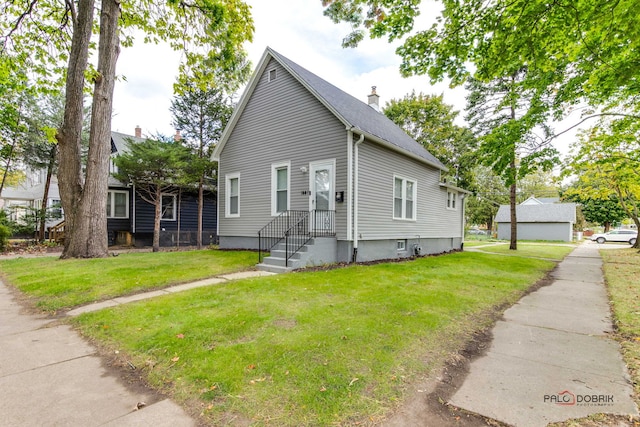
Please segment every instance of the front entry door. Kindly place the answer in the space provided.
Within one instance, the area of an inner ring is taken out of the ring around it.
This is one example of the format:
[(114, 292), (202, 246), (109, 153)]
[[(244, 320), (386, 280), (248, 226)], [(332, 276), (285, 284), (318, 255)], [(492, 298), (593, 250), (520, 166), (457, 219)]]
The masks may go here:
[(310, 164), (310, 186), (311, 190), (310, 211), (315, 212), (315, 217), (312, 218), (311, 225), (313, 231), (327, 231), (331, 230), (331, 221), (333, 213), (335, 209), (334, 188), (334, 177), (335, 161), (323, 161)]

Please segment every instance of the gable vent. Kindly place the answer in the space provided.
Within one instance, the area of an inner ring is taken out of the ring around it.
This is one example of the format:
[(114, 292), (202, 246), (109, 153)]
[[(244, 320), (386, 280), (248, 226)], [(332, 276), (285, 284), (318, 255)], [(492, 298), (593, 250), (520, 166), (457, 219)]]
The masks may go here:
[(277, 70), (275, 69), (273, 69), (269, 71), (268, 81), (270, 82), (276, 80), (277, 76)]

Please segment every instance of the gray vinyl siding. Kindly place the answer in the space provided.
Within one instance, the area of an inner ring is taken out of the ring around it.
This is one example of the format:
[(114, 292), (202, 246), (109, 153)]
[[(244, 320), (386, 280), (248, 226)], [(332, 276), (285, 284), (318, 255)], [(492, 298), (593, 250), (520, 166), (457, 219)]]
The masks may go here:
[[(546, 240), (569, 241), (573, 240), (573, 227), (571, 222), (562, 223), (518, 223), (517, 228), (517, 236), (518, 240)], [(510, 240), (511, 236), (511, 226), (510, 222), (498, 222), (498, 239)]]
[[(438, 170), (366, 140), (359, 148), (359, 198), (358, 231), (361, 240), (396, 239), (409, 239), (418, 236), (425, 238), (449, 238), (462, 236), (462, 200), (458, 198), (457, 209), (451, 210), (446, 208), (447, 190), (439, 185), (440, 174)], [(395, 176), (415, 181), (417, 185), (416, 221), (393, 219), (393, 189)]]
[[(271, 167), (273, 163), (290, 162), (290, 210), (309, 210), (309, 196), (301, 192), (309, 190), (309, 172), (304, 173), (300, 170), (302, 166), (309, 168), (309, 162), (336, 159), (335, 190), (347, 192), (347, 133), (344, 125), (308, 91), (276, 62), (272, 60), (260, 78), (254, 91), (220, 155), (219, 184), (219, 236), (256, 237), (259, 230), (274, 218), (271, 214)], [(240, 216), (236, 218), (226, 218), (226, 174), (240, 173)], [(346, 216), (347, 202), (336, 205), (336, 228), (339, 237), (346, 238)], [(277, 77), (274, 81), (268, 82), (269, 71), (276, 68)]]

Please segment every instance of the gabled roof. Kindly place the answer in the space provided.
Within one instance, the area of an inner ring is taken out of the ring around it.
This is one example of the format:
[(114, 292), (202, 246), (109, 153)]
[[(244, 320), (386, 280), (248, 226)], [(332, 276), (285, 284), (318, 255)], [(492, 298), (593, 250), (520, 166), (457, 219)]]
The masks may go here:
[(124, 153), (128, 152), (128, 144), (130, 140), (134, 142), (142, 142), (146, 139), (142, 138), (138, 138), (134, 136), (125, 134), (119, 132), (111, 131), (111, 145), (112, 143), (111, 152), (112, 154), (116, 153)]
[(527, 205), (538, 204), (536, 205), (545, 204), (550, 204), (559, 203), (560, 201), (559, 197), (547, 198), (537, 198), (534, 196), (530, 196), (530, 197), (521, 203), (521, 205)]
[[(556, 222), (576, 222), (576, 203), (552, 203), (550, 204), (538, 204), (516, 205), (516, 214), (518, 223), (523, 223), (542, 222), (547, 223)], [(501, 205), (496, 216), (496, 222), (510, 222), (510, 205)]]
[(271, 49), (267, 48), (260, 61), (231, 119), (213, 153), (212, 157), (217, 160), (259, 80), (270, 60), (274, 59), (311, 93), (345, 125), (345, 128), (362, 135), (368, 139), (442, 170), (448, 170), (443, 164), (391, 120), (368, 105), (345, 92)]
[[(111, 133), (111, 155), (128, 153), (129, 151), (128, 145), (130, 141), (135, 143), (144, 141), (144, 138), (138, 138), (134, 136), (113, 131)], [(108, 186), (113, 187), (126, 187), (126, 185), (116, 179), (109, 173), (108, 182)]]

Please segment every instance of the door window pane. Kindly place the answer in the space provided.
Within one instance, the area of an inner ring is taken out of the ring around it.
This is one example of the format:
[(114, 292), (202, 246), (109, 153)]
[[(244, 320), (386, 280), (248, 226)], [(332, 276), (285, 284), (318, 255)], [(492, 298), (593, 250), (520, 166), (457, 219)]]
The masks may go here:
[(330, 205), (329, 201), (330, 181), (329, 170), (325, 169), (321, 170), (317, 170), (315, 174), (315, 190), (316, 210), (330, 210)]

